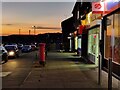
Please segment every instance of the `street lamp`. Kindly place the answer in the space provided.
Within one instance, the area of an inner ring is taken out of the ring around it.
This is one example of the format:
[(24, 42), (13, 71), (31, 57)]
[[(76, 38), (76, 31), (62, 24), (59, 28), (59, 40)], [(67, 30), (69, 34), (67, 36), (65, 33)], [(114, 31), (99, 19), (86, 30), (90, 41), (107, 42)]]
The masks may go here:
[(32, 27), (34, 30), (34, 43), (36, 40), (36, 36), (35, 38), (36, 33), (36, 29), (35, 31), (36, 27), (37, 26), (32, 26)]
[(36, 34), (36, 30), (35, 32), (36, 27), (34, 26), (32, 26), (34, 30), (34, 35)]

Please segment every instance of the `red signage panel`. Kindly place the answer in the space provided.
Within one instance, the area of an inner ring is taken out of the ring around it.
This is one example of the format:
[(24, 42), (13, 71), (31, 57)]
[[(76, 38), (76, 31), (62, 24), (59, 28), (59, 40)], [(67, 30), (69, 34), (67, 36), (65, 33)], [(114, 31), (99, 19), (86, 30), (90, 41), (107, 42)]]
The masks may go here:
[(104, 13), (102, 12), (105, 11), (104, 2), (92, 2), (92, 13), (96, 13), (100, 14)]
[(110, 0), (104, 0), (104, 2), (92, 2), (92, 13), (97, 14), (106, 14), (113, 11), (118, 8), (120, 8), (120, 0), (114, 0), (116, 1)]
[(84, 25), (80, 25), (78, 31), (78, 33), (79, 35), (83, 33), (83, 31), (85, 28), (85, 26)]

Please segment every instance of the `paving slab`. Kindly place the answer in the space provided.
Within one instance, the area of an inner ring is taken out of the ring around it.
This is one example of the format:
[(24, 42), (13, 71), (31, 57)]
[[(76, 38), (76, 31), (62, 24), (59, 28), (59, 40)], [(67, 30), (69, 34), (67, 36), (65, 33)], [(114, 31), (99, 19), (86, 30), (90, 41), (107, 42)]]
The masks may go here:
[[(33, 64), (31, 72), (24, 82), (20, 87), (21, 88), (90, 88), (94, 90), (95, 89), (103, 88), (107, 90), (107, 77), (105, 72), (102, 72), (102, 84), (101, 86), (97, 84), (98, 74), (97, 66), (96, 66), (92, 64), (87, 64), (83, 62), (79, 61), (79, 58), (74, 56), (75, 53), (68, 53), (52, 52), (48, 52), (48, 55), (46, 59), (46, 63), (45, 67), (42, 67), (37, 60)], [(115, 88), (118, 88), (119, 85), (115, 78), (113, 84), (114, 89)]]

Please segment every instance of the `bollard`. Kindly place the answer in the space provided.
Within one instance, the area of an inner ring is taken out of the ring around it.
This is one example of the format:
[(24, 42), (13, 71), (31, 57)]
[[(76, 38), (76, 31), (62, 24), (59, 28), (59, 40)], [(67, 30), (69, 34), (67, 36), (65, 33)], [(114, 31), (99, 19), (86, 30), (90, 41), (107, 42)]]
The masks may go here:
[(102, 65), (101, 54), (99, 54), (99, 58), (98, 71), (98, 85), (101, 85), (102, 79)]
[(39, 63), (44, 66), (45, 66), (45, 43), (40, 43), (39, 46)]
[(38, 56), (36, 52), (35, 54), (35, 60), (39, 59), (38, 58)]
[(109, 59), (108, 62), (108, 90), (112, 90), (112, 59)]

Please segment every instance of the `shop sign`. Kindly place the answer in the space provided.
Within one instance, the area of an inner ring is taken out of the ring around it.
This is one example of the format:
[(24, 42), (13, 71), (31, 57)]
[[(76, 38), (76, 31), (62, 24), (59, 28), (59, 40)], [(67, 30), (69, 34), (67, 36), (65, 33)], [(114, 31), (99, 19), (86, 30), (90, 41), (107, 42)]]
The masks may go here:
[(113, 11), (118, 8), (120, 7), (119, 4), (120, 4), (120, 0), (106, 0), (104, 1), (105, 5), (104, 3), (106, 11), (105, 14), (106, 14)]
[(100, 14), (92, 14), (91, 20), (93, 21), (97, 19), (101, 19), (102, 15)]
[(105, 10), (104, 6), (104, 2), (93, 2), (92, 5), (92, 13), (96, 13), (100, 14), (101, 13), (102, 15), (103, 11), (105, 11), (104, 8)]
[(111, 10), (110, 9), (118, 4), (118, 2), (108, 1), (109, 2), (106, 1), (107, 10)]
[(79, 35), (83, 33), (84, 27), (85, 29), (84, 25), (80, 25), (78, 31), (78, 33)]
[(119, 4), (120, 4), (120, 0), (105, 0), (102, 2), (93, 2), (92, 5), (92, 13), (99, 14), (104, 14), (102, 13), (106, 14), (120, 7)]

